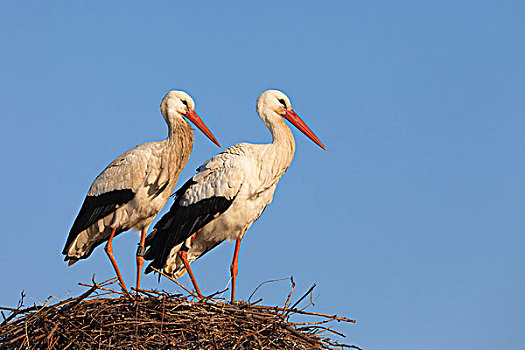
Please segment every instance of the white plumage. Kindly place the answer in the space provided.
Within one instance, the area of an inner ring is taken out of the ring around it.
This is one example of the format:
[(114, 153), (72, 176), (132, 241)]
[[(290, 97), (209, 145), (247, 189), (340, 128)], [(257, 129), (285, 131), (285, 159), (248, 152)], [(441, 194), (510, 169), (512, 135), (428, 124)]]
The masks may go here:
[(217, 141), (194, 111), (195, 104), (190, 96), (181, 91), (171, 91), (162, 99), (161, 112), (169, 128), (168, 138), (159, 142), (149, 142), (132, 148), (115, 159), (93, 182), (80, 211), (71, 229), (63, 251), (66, 260), (71, 265), (80, 259), (87, 258), (95, 247), (108, 240), (106, 250), (123, 288), (125, 287), (112, 252), (111, 241), (116, 234), (132, 229), (141, 231), (142, 236), (137, 254), (137, 288), (140, 288), (140, 274), (143, 261), (145, 235), (154, 218), (163, 207), (175, 187), (180, 173), (187, 163), (193, 147), (193, 133), (190, 125), (184, 118), (188, 118), (214, 142), (218, 145)]
[(176, 199), (169, 212), (156, 224), (154, 232), (147, 238), (146, 245), (150, 246), (146, 254), (146, 260), (153, 260), (146, 272), (150, 271), (152, 267), (164, 269), (165, 273), (179, 278), (188, 270), (196, 289), (200, 293), (189, 264), (220, 243), (226, 240), (237, 240), (232, 267), (232, 302), (235, 297), (235, 277), (237, 273), (237, 259), (240, 242), (249, 228), (259, 217), (271, 201), (278, 182), (292, 162), (295, 149), (295, 142), (291, 131), (282, 118), (287, 119), (321, 147), (325, 149), (320, 141), (292, 109), (288, 97), (280, 91), (269, 90), (261, 94), (257, 102), (257, 112), (272, 134), (273, 142), (269, 144), (255, 144), (243, 143), (232, 146), (209, 160), (197, 169), (198, 173), (189, 180), (176, 194)]

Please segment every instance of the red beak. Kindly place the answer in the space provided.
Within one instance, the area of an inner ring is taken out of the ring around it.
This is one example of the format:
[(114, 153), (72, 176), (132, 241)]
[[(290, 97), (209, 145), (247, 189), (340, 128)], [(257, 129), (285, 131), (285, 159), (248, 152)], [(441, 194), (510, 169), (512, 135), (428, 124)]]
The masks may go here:
[(315, 143), (323, 149), (326, 150), (325, 146), (322, 143), (299, 116), (292, 110), (287, 110), (286, 115), (285, 113), (284, 117), (304, 134), (309, 138)]
[(196, 113), (195, 111), (189, 110), (185, 116), (202, 132), (214, 143), (218, 146), (221, 147), (221, 146), (217, 140), (201, 119)]

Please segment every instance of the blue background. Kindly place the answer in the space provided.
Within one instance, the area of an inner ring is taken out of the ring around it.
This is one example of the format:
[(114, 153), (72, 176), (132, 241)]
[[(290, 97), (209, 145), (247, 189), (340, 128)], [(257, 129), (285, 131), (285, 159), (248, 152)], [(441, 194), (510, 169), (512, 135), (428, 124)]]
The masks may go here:
[[(158, 1), (141, 4), (130, 2), (6, 1), (0, 2), (1, 199), (0, 305), (15, 306), (21, 290), (27, 291), (29, 303), (44, 301), (50, 294), (60, 298), (86, 290), (76, 283), (89, 281), (94, 272), (98, 281), (112, 277), (113, 271), (101, 247), (87, 260), (67, 269), (60, 254), (68, 231), (93, 179), (114, 157), (137, 144), (166, 137), (166, 127), (159, 111), (160, 100), (169, 89), (183, 89), (194, 97), (200, 115), (223, 145), (270, 141), (270, 135), (255, 113), (255, 99), (265, 88), (280, 88), (288, 94), (295, 109), (328, 147), (326, 153), (295, 130), (297, 148), (295, 160), (279, 185), (273, 203), (248, 233), (241, 248), (238, 297), (245, 299), (261, 281), (294, 275), (298, 297), (315, 281), (316, 311), (341, 314), (358, 320), (358, 324), (338, 327), (349, 335), (348, 342), (370, 349), (523, 349), (525, 345), (524, 209), (525, 187), (525, 5), (524, 1), (259, 1), (202, 2)], [(193, 265), (204, 293), (212, 293), (227, 286), (233, 243), (225, 243)], [(115, 240), (116, 256), (128, 285), (134, 284), (137, 235), (128, 232)], [(178, 185), (193, 174), (196, 167), (220, 150), (198, 132), (193, 153)], [(290, 288), (286, 281), (263, 288), (264, 303), (282, 305)], [(143, 287), (176, 290), (175, 285), (150, 275), (143, 279)]]

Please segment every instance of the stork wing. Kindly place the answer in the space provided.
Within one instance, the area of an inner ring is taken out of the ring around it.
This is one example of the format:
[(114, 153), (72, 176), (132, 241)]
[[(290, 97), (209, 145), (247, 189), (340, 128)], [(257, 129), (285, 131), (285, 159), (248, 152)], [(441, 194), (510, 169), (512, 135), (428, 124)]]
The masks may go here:
[(158, 188), (165, 187), (169, 177), (166, 170), (167, 166), (163, 161), (161, 154), (165, 147), (164, 142), (150, 142), (135, 147), (129, 150), (118, 157), (103, 170), (98, 176), (93, 183), (88, 193), (88, 196), (97, 196), (117, 190), (126, 189), (130, 189), (135, 192), (143, 186), (154, 187), (148, 192), (156, 191)]
[(249, 160), (240, 154), (233, 152), (234, 146), (212, 158), (197, 169), (198, 173), (183, 185), (175, 194), (175, 200), (168, 213), (163, 216), (155, 226), (153, 232), (146, 238), (146, 246), (150, 246), (144, 259), (152, 260), (145, 273), (152, 271), (151, 267), (162, 268), (172, 248), (184, 241), (215, 218), (223, 213), (231, 206), (242, 186), (246, 173), (246, 164)]
[[(162, 158), (157, 156), (162, 147), (159, 143), (146, 143), (138, 146), (124, 153), (107, 166), (98, 176), (93, 183), (76, 218), (70, 231), (62, 254), (67, 254), (68, 248), (80, 233), (101, 219), (115, 211), (116, 209), (132, 200), (140, 186), (149, 186), (149, 192), (153, 195), (161, 192), (167, 184), (169, 177), (161, 178), (162, 168), (159, 164)], [(154, 169), (161, 169), (158, 171), (154, 172)]]

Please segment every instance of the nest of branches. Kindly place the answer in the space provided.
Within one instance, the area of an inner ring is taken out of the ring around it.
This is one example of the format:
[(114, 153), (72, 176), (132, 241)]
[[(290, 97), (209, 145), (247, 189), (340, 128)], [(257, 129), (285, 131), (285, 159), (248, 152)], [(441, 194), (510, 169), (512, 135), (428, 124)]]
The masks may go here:
[[(283, 307), (257, 305), (261, 301), (230, 303), (214, 295), (198, 301), (192, 294), (171, 294), (159, 291), (141, 290), (139, 295), (131, 296), (113, 288), (114, 279), (102, 283), (80, 284), (91, 288), (80, 296), (60, 301), (52, 296), (44, 305), (23, 308), (23, 296), (17, 308), (1, 308), (11, 314), (1, 313), (4, 319), (0, 326), (0, 348), (5, 349), (308, 349), (359, 348), (355, 346), (340, 343), (332, 338), (345, 336), (330, 327), (333, 322), (356, 322), (347, 318), (307, 311), (298, 307), (299, 303), (310, 295), (315, 285), (292, 305), (290, 301), (295, 284), (291, 278), (292, 288)], [(294, 322), (289, 318), (295, 315), (310, 318), (309, 322)]]

